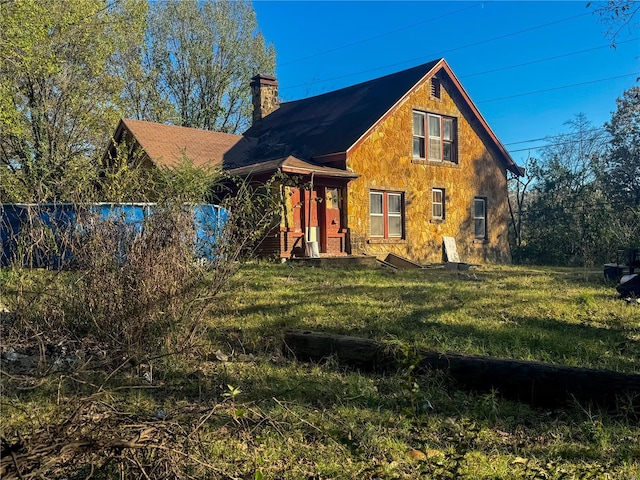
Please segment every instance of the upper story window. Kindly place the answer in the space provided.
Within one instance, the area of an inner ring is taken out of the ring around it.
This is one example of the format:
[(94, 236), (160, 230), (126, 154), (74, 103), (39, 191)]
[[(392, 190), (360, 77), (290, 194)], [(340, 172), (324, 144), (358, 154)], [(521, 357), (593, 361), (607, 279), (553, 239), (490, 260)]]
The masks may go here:
[(370, 191), (370, 236), (381, 238), (403, 238), (404, 212), (404, 201), (402, 193), (394, 192)]
[(457, 163), (457, 127), (456, 118), (416, 111), (413, 111), (413, 157), (416, 159), (427, 159), (431, 161), (445, 161)]
[(425, 159), (425, 120), (426, 114), (422, 112), (413, 111), (413, 158)]

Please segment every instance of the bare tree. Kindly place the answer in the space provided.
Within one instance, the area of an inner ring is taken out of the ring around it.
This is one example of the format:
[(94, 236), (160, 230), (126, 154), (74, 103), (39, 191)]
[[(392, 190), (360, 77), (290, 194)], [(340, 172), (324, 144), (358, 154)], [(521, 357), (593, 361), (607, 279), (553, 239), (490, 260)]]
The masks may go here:
[(541, 263), (566, 264), (592, 264), (599, 260), (608, 247), (604, 240), (608, 218), (608, 204), (597, 181), (600, 161), (609, 136), (593, 127), (584, 114), (580, 114), (566, 124), (570, 129), (568, 133), (548, 138), (548, 144), (539, 151), (539, 159), (530, 162), (528, 170), (532, 180), (521, 219), (520, 254), (530, 261)]
[[(522, 246), (523, 238), (522, 234), (523, 218), (528, 189), (534, 179), (528, 173), (523, 177), (513, 174), (508, 179), (509, 189), (508, 200), (508, 204), (512, 230), (513, 238), (513, 246), (516, 251)], [(526, 162), (525, 167), (525, 172), (528, 172), (531, 167), (533, 160), (529, 157)]]
[(587, 8), (593, 7), (594, 13), (598, 15), (603, 23), (607, 26), (606, 36), (612, 41), (611, 45), (615, 47), (618, 38), (625, 29), (630, 32), (640, 27), (640, 21), (636, 16), (640, 9), (640, 2), (633, 0), (612, 0), (605, 2), (587, 2)]

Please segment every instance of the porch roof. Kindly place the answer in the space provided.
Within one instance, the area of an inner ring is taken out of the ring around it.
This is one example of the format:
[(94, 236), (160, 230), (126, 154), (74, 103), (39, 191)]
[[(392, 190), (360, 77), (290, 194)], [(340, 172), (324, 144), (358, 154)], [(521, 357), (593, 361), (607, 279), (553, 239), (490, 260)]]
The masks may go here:
[(338, 177), (348, 179), (354, 179), (360, 176), (359, 174), (352, 172), (335, 168), (316, 165), (304, 161), (293, 156), (289, 156), (266, 161), (261, 163), (250, 165), (229, 170), (231, 174), (243, 176), (246, 175), (252, 175), (280, 171), (288, 173), (308, 175), (312, 174), (325, 177)]

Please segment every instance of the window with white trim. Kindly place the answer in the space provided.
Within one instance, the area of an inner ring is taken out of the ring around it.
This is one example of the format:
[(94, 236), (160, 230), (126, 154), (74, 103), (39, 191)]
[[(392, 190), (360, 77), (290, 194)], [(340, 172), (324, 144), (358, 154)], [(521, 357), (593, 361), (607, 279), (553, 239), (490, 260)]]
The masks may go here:
[(425, 159), (425, 113), (421, 112), (413, 111), (413, 158)]
[(443, 220), (445, 217), (445, 196), (444, 189), (438, 189), (434, 188), (432, 191), (432, 219), (437, 220)]
[(485, 240), (487, 237), (487, 219), (486, 198), (476, 197), (474, 200), (474, 208), (473, 212), (474, 216), (474, 235), (476, 239), (481, 240)]
[(457, 163), (457, 126), (455, 118), (434, 114), (427, 113), (413, 110), (413, 157), (416, 159), (427, 159), (431, 161), (445, 161)]
[(403, 238), (404, 218), (404, 201), (403, 194), (398, 192), (374, 191), (370, 191), (370, 236), (378, 238)]

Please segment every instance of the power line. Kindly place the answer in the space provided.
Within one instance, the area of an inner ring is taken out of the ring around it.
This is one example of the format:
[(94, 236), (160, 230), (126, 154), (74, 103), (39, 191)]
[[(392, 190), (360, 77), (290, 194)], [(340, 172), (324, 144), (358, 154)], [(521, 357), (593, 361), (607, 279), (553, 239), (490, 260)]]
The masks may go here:
[(635, 75), (640, 75), (640, 71), (631, 73), (610, 77), (583, 82), (567, 85), (555, 87), (534, 91), (521, 93), (497, 98), (478, 101), (475, 103), (486, 103), (498, 101), (541, 93), (563, 89), (606, 81), (627, 77)]
[(313, 54), (286, 62), (280, 64), (279, 66), (284, 66), (325, 55), (331, 53), (348, 48), (390, 35), (406, 30), (434, 21), (474, 8), (487, 2), (479, 2), (469, 6), (431, 18), (396, 29), (389, 31), (370, 37), (347, 44)]
[[(576, 143), (575, 139), (570, 141), (560, 142), (546, 144), (539, 146), (535, 146), (526, 148), (516, 149), (509, 149), (509, 153), (523, 152), (521, 151), (539, 150), (554, 146), (561, 146)], [(600, 135), (598, 136), (592, 137), (586, 140), (588, 141), (603, 140), (610, 137), (607, 135)], [(517, 143), (527, 143), (525, 142), (514, 142)]]
[(419, 60), (423, 60), (426, 58), (432, 58), (440, 56), (445, 53), (469, 48), (524, 33), (536, 30), (567, 21), (582, 17), (586, 15), (590, 15), (590, 12), (585, 13), (557, 20), (540, 25), (494, 37), (469, 44), (445, 50), (403, 61), (354, 73), (339, 76), (323, 80), (312, 81), (297, 85), (281, 87), (281, 90), (284, 90), (313, 85), (314, 84), (327, 82), (355, 76), (362, 74), (380, 70), (395, 66), (402, 65), (409, 63), (414, 63)]
[[(505, 143), (502, 145), (512, 145), (526, 143), (530, 143), (532, 142), (548, 140), (550, 136), (546, 136), (548, 137), (545, 137), (534, 139), (518, 141), (514, 142)], [(604, 130), (604, 128), (602, 127), (597, 127), (599, 128), (595, 128), (581, 131), (580, 133), (586, 133)], [(559, 134), (554, 136), (554, 137), (558, 137), (574, 135), (574, 133), (565, 133), (563, 134)]]
[[(610, 44), (599, 46), (588, 49), (571, 52), (542, 59), (534, 60), (517, 64), (484, 71), (476, 73), (461, 75), (460, 78), (465, 78), (493, 73), (500, 71), (516, 68), (533, 64), (540, 63), (585, 53), (605, 48), (611, 48)], [(622, 42), (618, 42), (618, 45), (639, 40), (640, 38), (634, 38)]]

